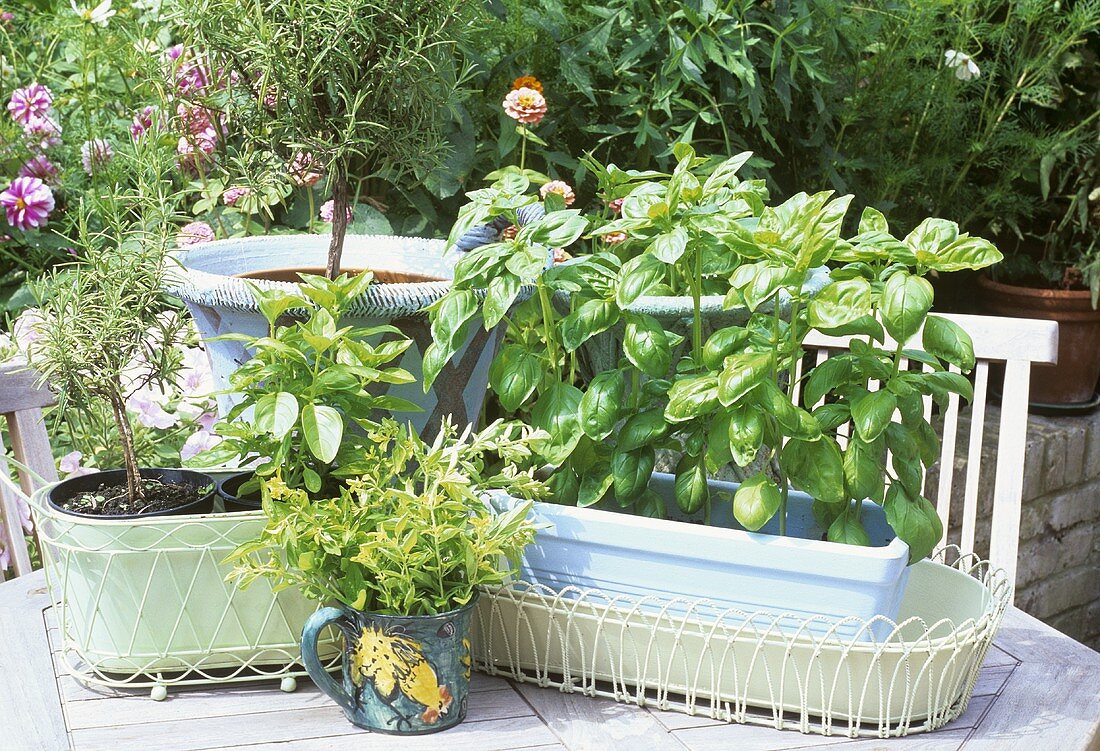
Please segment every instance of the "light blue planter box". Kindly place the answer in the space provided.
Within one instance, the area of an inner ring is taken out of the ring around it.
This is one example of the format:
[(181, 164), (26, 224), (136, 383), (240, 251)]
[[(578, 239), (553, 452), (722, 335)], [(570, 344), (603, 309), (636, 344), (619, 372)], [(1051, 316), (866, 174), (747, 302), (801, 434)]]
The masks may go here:
[[(800, 620), (815, 619), (803, 627), (819, 635), (834, 630), (841, 637), (884, 638), (893, 626), (880, 618), (869, 630), (861, 627), (877, 615), (895, 620), (908, 576), (909, 547), (894, 535), (880, 506), (865, 500), (862, 518), (873, 545), (865, 547), (822, 541), (824, 532), (811, 514), (811, 497), (794, 491), (789, 498), (788, 536), (778, 537), (778, 518), (758, 532), (745, 531), (732, 517), (732, 503), (719, 501), (713, 505), (710, 527), (685, 518), (673, 501), (673, 475), (655, 473), (650, 485), (666, 499), (668, 520), (652, 519), (595, 507), (580, 508), (537, 502), (530, 516), (535, 523), (546, 525), (525, 552), (518, 576), (558, 591), (570, 586), (635, 597), (705, 599), (721, 608), (737, 609), (747, 615), (760, 611), (771, 616), (793, 615), (780, 625), (785, 630), (800, 628)], [(731, 496), (738, 484), (714, 480), (710, 482), (712, 499)], [(506, 506), (516, 501), (497, 495), (492, 502)]]

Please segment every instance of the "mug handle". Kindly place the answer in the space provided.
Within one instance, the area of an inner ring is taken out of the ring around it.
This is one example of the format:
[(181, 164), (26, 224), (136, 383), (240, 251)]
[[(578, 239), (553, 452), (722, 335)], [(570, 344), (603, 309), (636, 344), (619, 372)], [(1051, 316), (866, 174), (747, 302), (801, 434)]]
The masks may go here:
[(319, 688), (346, 710), (351, 711), (354, 706), (354, 700), (342, 682), (338, 681), (324, 668), (318, 654), (318, 642), (321, 630), (334, 623), (350, 624), (344, 612), (337, 607), (324, 607), (314, 612), (307, 621), (303, 629), (301, 640), (301, 653), (305, 667), (310, 677)]

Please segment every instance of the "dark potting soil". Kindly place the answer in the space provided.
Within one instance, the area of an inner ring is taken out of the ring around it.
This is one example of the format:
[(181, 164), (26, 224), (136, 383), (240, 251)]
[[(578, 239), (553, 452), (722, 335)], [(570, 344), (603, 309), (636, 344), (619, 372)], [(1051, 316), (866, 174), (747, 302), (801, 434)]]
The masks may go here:
[(136, 502), (130, 499), (126, 483), (102, 485), (96, 490), (78, 493), (63, 504), (67, 510), (87, 515), (114, 516), (166, 511), (198, 501), (208, 490), (185, 484), (169, 484), (153, 479), (142, 479), (145, 495), (144, 500)]

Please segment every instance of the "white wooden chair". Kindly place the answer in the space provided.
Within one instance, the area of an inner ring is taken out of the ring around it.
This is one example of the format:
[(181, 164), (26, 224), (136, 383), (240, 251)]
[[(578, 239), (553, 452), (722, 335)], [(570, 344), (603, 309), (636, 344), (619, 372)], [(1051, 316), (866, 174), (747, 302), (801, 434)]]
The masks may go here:
[[(982, 483), (992, 481), (988, 560), (1008, 573), (1010, 581), (1015, 581), (1018, 555), (1027, 427), (1029, 385), (1032, 363), (1052, 364), (1056, 362), (1058, 343), (1058, 324), (1051, 321), (967, 315), (944, 315), (965, 329), (973, 340), (976, 360), (973, 373), (974, 399), (969, 407), (970, 427), (965, 453), (960, 452), (960, 398), (952, 393), (948, 406), (933, 421), (942, 440), (936, 487), (925, 489), (926, 495), (935, 502), (947, 536), (951, 527), (952, 502), (957, 463), (966, 467), (962, 491), (962, 518), (957, 543), (964, 554), (975, 553), (980, 501), (987, 490)], [(987, 409), (991, 364), (995, 371), (1003, 364), (1004, 376), (996, 438), (996, 470), (981, 465), (987, 418), (995, 419), (996, 410)], [(816, 363), (822, 362), (831, 354), (848, 348), (849, 337), (829, 337), (813, 331), (807, 339), (807, 346), (815, 351)], [(931, 397), (925, 397), (925, 418), (932, 416), (933, 404)], [(910, 343), (911, 348), (921, 349), (919, 332)], [(885, 347), (892, 348), (896, 344), (888, 339)]]
[[(4, 444), (0, 439), (0, 514), (4, 522), (4, 535), (0, 542), (10, 553), (15, 576), (19, 576), (31, 572), (31, 563), (23, 532), (20, 505), (20, 497), (29, 497), (36, 489), (41, 481), (52, 482), (57, 480), (57, 474), (41, 409), (54, 403), (53, 395), (46, 388), (36, 386), (36, 373), (23, 369), (7, 367), (0, 370), (0, 416), (4, 417), (16, 467), (18, 486), (12, 478)], [(0, 582), (4, 572), (0, 571)]]

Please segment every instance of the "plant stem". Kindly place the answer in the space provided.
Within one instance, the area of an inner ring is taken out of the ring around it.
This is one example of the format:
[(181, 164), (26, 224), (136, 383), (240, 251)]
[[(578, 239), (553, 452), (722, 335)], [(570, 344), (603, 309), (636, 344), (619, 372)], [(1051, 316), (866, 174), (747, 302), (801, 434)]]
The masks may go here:
[(693, 357), (696, 369), (702, 368), (703, 335), (702, 328), (701, 305), (702, 277), (702, 249), (695, 249), (694, 258), (694, 277), (692, 286), (693, 308)]
[(121, 445), (123, 462), (126, 470), (128, 496), (133, 503), (144, 503), (145, 498), (144, 489), (142, 485), (134, 447), (132, 429), (127, 418), (125, 405), (119, 393), (111, 393), (109, 398)]
[(527, 141), (526, 129), (524, 128), (521, 132), (521, 147), (520, 162), (519, 167), (522, 172), (525, 168), (525, 164)]
[(548, 291), (540, 275), (536, 280), (536, 284), (543, 321), (543, 333), (555, 375), (560, 379), (561, 373), (559, 363), (559, 357), (555, 335), (553, 312)]
[(332, 237), (329, 249), (326, 273), (330, 279), (335, 279), (340, 273), (342, 251), (348, 223), (347, 209), (348, 205), (348, 184), (346, 172), (343, 165), (334, 167), (333, 182), (333, 220)]

